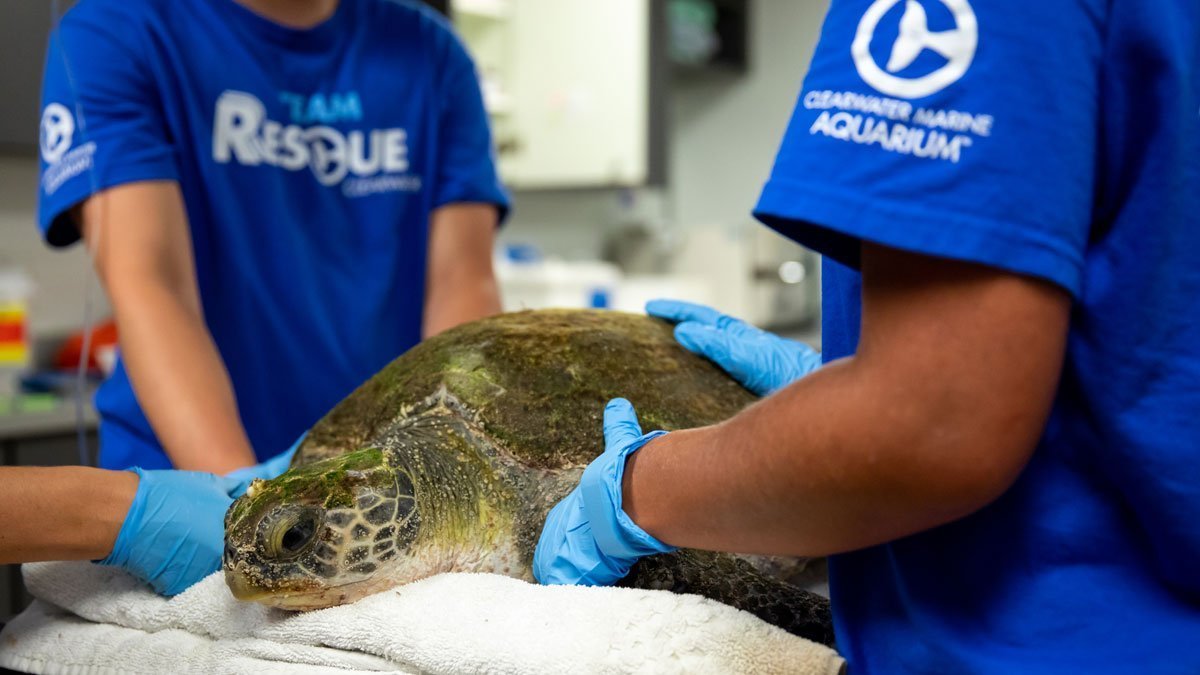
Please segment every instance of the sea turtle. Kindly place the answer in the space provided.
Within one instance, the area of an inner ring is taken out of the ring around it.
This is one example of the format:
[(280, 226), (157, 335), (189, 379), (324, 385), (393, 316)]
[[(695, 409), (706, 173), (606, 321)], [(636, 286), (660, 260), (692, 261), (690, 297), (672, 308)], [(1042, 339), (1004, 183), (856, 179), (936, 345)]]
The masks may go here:
[[(360, 387), (311, 429), (286, 473), (271, 481), (255, 481), (227, 512), (224, 568), (227, 582), (236, 597), (286, 609), (313, 609), (350, 602), (377, 591), (446, 571), (492, 572), (531, 580), (532, 554), (547, 511), (578, 483), (583, 467), (602, 450), (601, 416), (606, 401), (620, 395), (632, 400), (646, 430), (691, 428), (720, 422), (755, 401), (754, 396), (710, 363), (678, 346), (667, 323), (645, 316), (597, 310), (544, 310), (504, 314), (462, 326), (418, 344)], [(639, 561), (624, 585), (696, 593), (751, 612), (794, 633), (828, 644), (832, 641), (828, 603), (731, 555), (684, 550)]]

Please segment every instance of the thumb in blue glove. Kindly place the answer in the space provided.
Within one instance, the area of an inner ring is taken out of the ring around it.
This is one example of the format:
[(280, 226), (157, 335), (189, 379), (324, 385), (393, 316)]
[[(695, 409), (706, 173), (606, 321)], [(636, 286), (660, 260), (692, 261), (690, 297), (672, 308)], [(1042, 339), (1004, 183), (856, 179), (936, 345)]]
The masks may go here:
[(645, 306), (648, 314), (677, 323), (675, 334), (677, 341), (687, 349), (714, 362), (749, 390), (761, 396), (769, 395), (819, 368), (821, 364), (821, 355), (804, 343), (782, 338), (703, 305), (673, 300), (652, 300)]
[(219, 569), (224, 545), (224, 516), (233, 499), (230, 493), (238, 486), (236, 481), (211, 474), (170, 470), (150, 471), (134, 468), (139, 477), (137, 490), (110, 554), (98, 564), (120, 567), (147, 582), (160, 594), (174, 596)]
[(659, 541), (640, 528), (622, 509), (623, 474), (628, 456), (665, 432), (661, 431), (643, 434), (633, 406), (626, 399), (614, 399), (607, 405), (604, 416), (605, 451), (585, 469), (579, 486), (553, 508), (548, 516), (534, 555), (534, 576), (543, 584), (611, 585), (625, 576), (637, 559), (648, 555), (671, 552), (674, 548)]
[(277, 477), (287, 471), (293, 458), (299, 447), (306, 437), (308, 432), (306, 430), (289, 449), (260, 464), (235, 470), (226, 474), (227, 478), (232, 479), (238, 482), (238, 486), (233, 495), (236, 499), (246, 492), (251, 482), (256, 479), (269, 480)]

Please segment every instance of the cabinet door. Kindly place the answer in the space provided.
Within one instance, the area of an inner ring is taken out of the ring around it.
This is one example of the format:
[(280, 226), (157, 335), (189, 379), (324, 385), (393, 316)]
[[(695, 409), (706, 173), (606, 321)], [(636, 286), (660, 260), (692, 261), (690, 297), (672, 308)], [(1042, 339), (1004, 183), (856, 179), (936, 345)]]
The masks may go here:
[(455, 20), (479, 62), (493, 118), (502, 177), (512, 187), (522, 189), (641, 185), (647, 182), (649, 166), (651, 0), (511, 0), (507, 2), (462, 0), (454, 3)]

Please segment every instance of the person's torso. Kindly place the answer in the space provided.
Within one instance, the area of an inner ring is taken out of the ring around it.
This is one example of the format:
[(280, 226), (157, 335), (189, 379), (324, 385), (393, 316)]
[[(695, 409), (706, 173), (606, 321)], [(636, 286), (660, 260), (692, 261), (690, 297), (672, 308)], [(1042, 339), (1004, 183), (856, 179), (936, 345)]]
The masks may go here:
[[(1065, 366), (1051, 418), (1033, 458), (1014, 486), (994, 503), (960, 521), (886, 545), (835, 557), (830, 566), (839, 644), (861, 672), (1080, 672), (1200, 672), (1200, 653), (1193, 643), (1200, 629), (1200, 217), (1200, 8), (1195, 3), (1118, 0), (1110, 3), (1109, 32), (1103, 60), (1096, 193), (1092, 231), (1086, 250), (1081, 295), (1073, 310)], [(827, 259), (824, 269), (824, 348), (827, 361), (852, 354), (858, 340), (861, 280), (856, 272)]]
[[(269, 22), (229, 0), (140, 1), (141, 10), (133, 13), (147, 50), (146, 63), (174, 150), (191, 231), (197, 276), (206, 322), (232, 380), (243, 424), (260, 459), (279, 453), (354, 387), (419, 340), (425, 285), (428, 221), (436, 172), (439, 96), (434, 56), (437, 25), (417, 8), (376, 0), (342, 0), (333, 18), (311, 30), (291, 30)], [(108, 424), (118, 424), (153, 443), (153, 434), (135, 399), (122, 365), (97, 396), (97, 405)], [(160, 461), (102, 448), (102, 463), (111, 467)]]

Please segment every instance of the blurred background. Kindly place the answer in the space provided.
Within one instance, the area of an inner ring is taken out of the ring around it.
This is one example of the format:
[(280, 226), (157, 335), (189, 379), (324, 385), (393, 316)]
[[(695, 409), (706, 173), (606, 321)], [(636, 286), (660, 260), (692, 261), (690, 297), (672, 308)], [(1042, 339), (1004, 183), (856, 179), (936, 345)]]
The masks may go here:
[[(676, 297), (709, 304), (761, 326), (819, 345), (819, 267), (816, 257), (757, 224), (750, 215), (790, 115), (828, 4), (819, 0), (429, 0), (450, 17), (477, 60), (503, 177), (513, 196), (513, 210), (495, 255), (506, 310), (552, 306), (605, 307), (638, 311), (653, 297)], [(96, 328), (89, 348), (90, 368), (101, 373), (111, 362), (115, 333), (105, 323), (110, 311), (81, 246), (52, 251), (42, 243), (35, 224), (40, 79), (46, 43), (56, 5), (48, 0), (0, 0), (0, 243), (0, 458), (6, 465), (78, 463), (78, 433), (90, 437), (95, 423), (88, 400), (78, 411), (71, 401), (85, 320)], [(0, 622), (22, 591), (13, 569), (0, 575)], [(57, 2), (59, 12), (74, 3)]]

